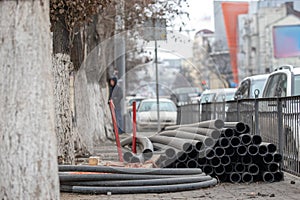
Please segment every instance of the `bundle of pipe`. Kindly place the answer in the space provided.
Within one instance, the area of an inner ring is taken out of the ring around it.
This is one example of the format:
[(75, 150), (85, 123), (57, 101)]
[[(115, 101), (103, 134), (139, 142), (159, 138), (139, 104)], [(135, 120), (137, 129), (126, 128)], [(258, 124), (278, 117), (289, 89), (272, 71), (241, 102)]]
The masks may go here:
[[(159, 160), (155, 163), (159, 166), (162, 167), (168, 167), (168, 168), (172, 167), (183, 168), (190, 167), (197, 168), (198, 166), (197, 159), (202, 146), (202, 141), (196, 140), (189, 138), (188, 137), (183, 139), (183, 138), (168, 136), (161, 134), (157, 134), (159, 135), (154, 135), (149, 138), (152, 143), (153, 141), (154, 147), (155, 147), (159, 146), (156, 144), (162, 144), (166, 146), (165, 151), (165, 156), (161, 156)], [(177, 132), (171, 131), (167, 133), (175, 133)]]
[[(262, 138), (258, 135), (251, 135), (250, 127), (246, 124), (241, 122), (224, 122), (224, 127), (221, 131), (221, 134), (214, 147), (212, 152), (210, 152), (201, 158), (199, 158), (200, 167), (206, 172), (224, 182), (227, 181), (235, 183), (244, 182), (248, 183), (258, 181), (271, 182), (283, 180), (283, 173), (280, 169), (280, 163), (282, 160), (282, 156), (276, 152), (276, 144), (262, 142)], [(211, 166), (211, 169), (207, 166)]]
[[(170, 153), (161, 156), (157, 163), (158, 166), (163, 167), (192, 168), (201, 168), (207, 174), (215, 177), (224, 182), (229, 181), (234, 183), (243, 182), (263, 181), (268, 182), (279, 181), (283, 179), (283, 173), (281, 172), (279, 163), (282, 161), (282, 155), (276, 152), (276, 145), (269, 143), (263, 143), (262, 138), (258, 135), (251, 135), (250, 128), (247, 124), (240, 122), (220, 122), (220, 120), (212, 120), (188, 125), (167, 127), (165, 130), (157, 135), (150, 138), (151, 142), (157, 142), (154, 146), (163, 143), (165, 151)], [(185, 144), (190, 148), (182, 148)], [(197, 142), (198, 147), (194, 146)], [(192, 140), (197, 141), (192, 143)]]
[[(159, 133), (149, 138), (153, 144), (154, 148), (165, 151), (165, 155), (161, 155), (159, 160), (155, 163), (160, 167), (164, 167), (171, 168), (169, 167), (184, 168), (199, 168), (198, 160), (199, 156), (205, 152), (207, 148), (211, 148), (215, 146), (216, 141), (220, 136), (220, 131), (218, 130), (224, 126), (224, 122), (218, 119), (216, 120), (211, 120), (188, 125), (178, 126), (170, 126), (165, 128), (165, 131)], [(160, 145), (164, 145), (163, 147)], [(197, 132), (197, 134), (194, 133)]]
[(201, 169), (168, 169), (146, 168), (109, 167), (105, 166), (88, 166), (60, 165), (59, 170), (60, 190), (64, 192), (69, 192), (91, 194), (126, 194), (149, 193), (160, 193), (193, 190), (213, 186), (217, 184), (217, 180), (208, 175), (204, 174)]

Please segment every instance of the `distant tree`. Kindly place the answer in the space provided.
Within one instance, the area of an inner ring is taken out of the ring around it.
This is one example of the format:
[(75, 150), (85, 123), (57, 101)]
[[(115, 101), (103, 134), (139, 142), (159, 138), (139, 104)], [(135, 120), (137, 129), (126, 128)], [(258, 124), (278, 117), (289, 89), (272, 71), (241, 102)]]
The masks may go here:
[(0, 66), (0, 141), (0, 199), (59, 199), (59, 188), (56, 145), (56, 140), (54, 128), (54, 106), (53, 81), (51, 59), (51, 40), (49, 27), (50, 23), (49, 16), (49, 1), (15, 1), (5, 0), (0, 2), (0, 6), (1, 10), (0, 15), (1, 26), (0, 31), (0, 55), (1, 59)]
[(210, 55), (210, 58), (209, 58), (211, 61), (209, 67), (217, 76), (222, 83), (223, 83), (224, 87), (230, 87), (230, 80), (232, 80), (232, 74), (230, 60), (229, 55), (226, 53), (224, 54)]
[(205, 69), (204, 68), (210, 71), (210, 73), (211, 73), (215, 74), (218, 79), (223, 85), (223, 87), (229, 87), (230, 80), (232, 80), (232, 76), (229, 53), (223, 50), (224, 48), (223, 44), (219, 41), (215, 42), (211, 44), (209, 40), (205, 39), (203, 40), (205, 40), (202, 45), (195, 43), (194, 46), (194, 57), (195, 61), (199, 64), (200, 68), (201, 69)]

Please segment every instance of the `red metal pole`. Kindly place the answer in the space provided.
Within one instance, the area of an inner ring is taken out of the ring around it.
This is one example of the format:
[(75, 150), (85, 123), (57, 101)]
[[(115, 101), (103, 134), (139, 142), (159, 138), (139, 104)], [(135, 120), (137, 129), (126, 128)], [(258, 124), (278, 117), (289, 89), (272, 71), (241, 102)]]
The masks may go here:
[(112, 116), (113, 123), (115, 136), (116, 140), (117, 149), (119, 158), (120, 163), (121, 162), (123, 162), (123, 159), (121, 146), (118, 132), (118, 128), (117, 123), (115, 111), (113, 101), (111, 100), (110, 99), (109, 104)]
[(133, 108), (133, 131), (132, 146), (132, 152), (136, 154), (137, 153), (136, 148), (136, 102), (133, 102), (133, 106), (132, 104)]

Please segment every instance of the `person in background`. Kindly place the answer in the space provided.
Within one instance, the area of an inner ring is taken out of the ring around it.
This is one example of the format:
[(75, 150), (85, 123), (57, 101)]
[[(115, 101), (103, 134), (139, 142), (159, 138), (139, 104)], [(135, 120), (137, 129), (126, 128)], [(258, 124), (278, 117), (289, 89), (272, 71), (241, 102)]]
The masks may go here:
[(113, 77), (109, 79), (109, 100), (111, 100), (113, 101), (116, 117), (118, 128), (118, 133), (120, 134), (124, 133), (123, 128), (122, 111), (122, 105), (123, 93), (122, 89), (117, 83), (117, 78), (115, 77)]

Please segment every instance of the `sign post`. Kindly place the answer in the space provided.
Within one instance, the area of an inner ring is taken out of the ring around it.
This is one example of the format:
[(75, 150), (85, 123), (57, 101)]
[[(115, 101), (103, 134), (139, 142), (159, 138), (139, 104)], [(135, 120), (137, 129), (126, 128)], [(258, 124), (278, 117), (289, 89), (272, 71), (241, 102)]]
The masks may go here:
[[(146, 29), (144, 32), (144, 39), (149, 41), (153, 41), (154, 39), (155, 45), (155, 61), (156, 81), (156, 91), (157, 111), (157, 121), (158, 119), (157, 129), (158, 133), (161, 129), (160, 124), (160, 114), (159, 95), (159, 90), (158, 63), (158, 53), (157, 40), (166, 40), (166, 20), (162, 19), (153, 18), (152, 20), (146, 21), (144, 25)], [(148, 29), (153, 29), (149, 31)]]

